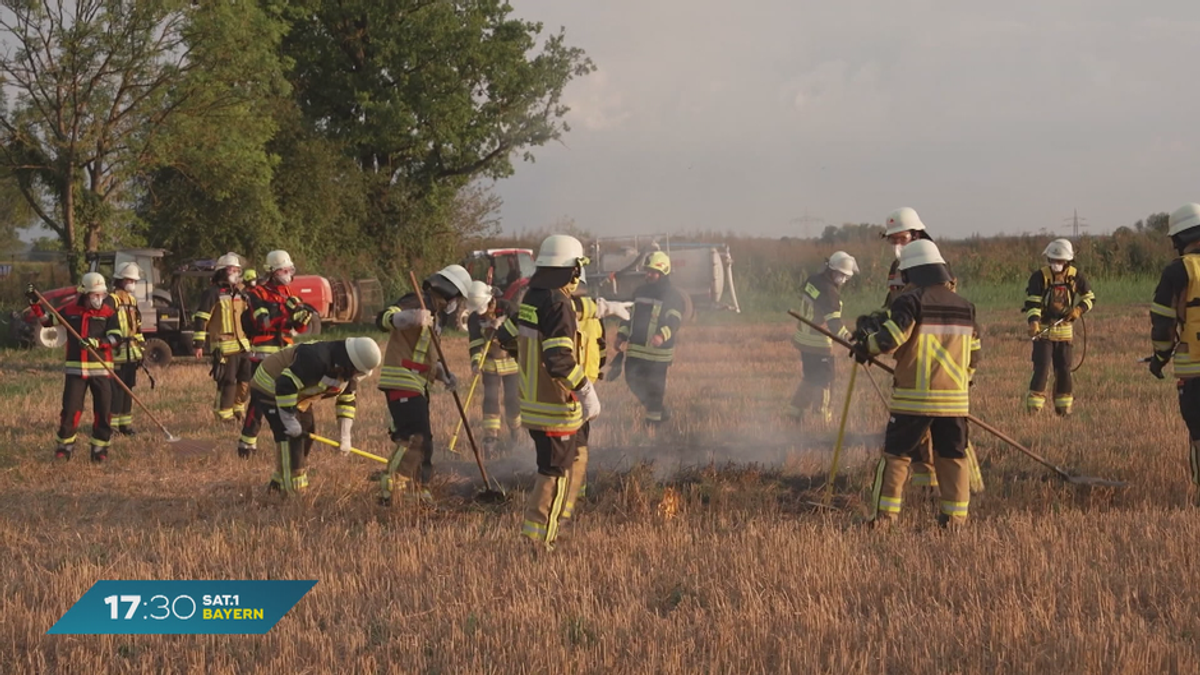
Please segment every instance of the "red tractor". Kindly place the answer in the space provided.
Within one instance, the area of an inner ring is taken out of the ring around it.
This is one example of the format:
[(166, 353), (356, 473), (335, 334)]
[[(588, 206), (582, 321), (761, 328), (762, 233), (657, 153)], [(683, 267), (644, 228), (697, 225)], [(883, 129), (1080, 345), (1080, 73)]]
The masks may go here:
[(535, 268), (533, 252), (531, 249), (516, 248), (499, 248), (472, 251), (462, 263), (473, 279), (485, 282), (500, 290), (501, 297), (507, 300), (519, 301)]

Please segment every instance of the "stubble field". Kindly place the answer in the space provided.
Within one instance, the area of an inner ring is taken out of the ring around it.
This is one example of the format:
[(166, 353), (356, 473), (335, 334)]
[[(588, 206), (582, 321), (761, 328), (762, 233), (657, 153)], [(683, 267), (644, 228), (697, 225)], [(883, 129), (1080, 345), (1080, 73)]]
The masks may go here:
[[(376, 507), (369, 461), (314, 447), (309, 493), (288, 503), (266, 494), (273, 443), (263, 433), (258, 457), (242, 462), (234, 453), (237, 431), (211, 420), (212, 389), (205, 367), (182, 360), (161, 375), (158, 389), (138, 388), (175, 434), (222, 441), (212, 455), (179, 457), (138, 411), (136, 439), (118, 438), (106, 466), (50, 461), (61, 387), (59, 354), (2, 352), (0, 367), (0, 672), (395, 672), (399, 673), (552, 672), (1200, 672), (1199, 522), (1190, 504), (1184, 432), (1171, 380), (1156, 381), (1135, 360), (1148, 351), (1146, 306), (1100, 306), (1089, 322), (1088, 357), (1076, 380), (1076, 415), (1027, 417), (1021, 407), (1031, 365), (1019, 313), (983, 310), (985, 359), (972, 392), (973, 412), (1074, 472), (1130, 481), (1127, 489), (1073, 487), (980, 431), (973, 432), (988, 489), (972, 498), (970, 526), (950, 535), (935, 529), (933, 502), (910, 494), (900, 529), (878, 534), (864, 527), (870, 474), (887, 413), (860, 375), (848, 422), (848, 441), (831, 509), (818, 508), (837, 427), (799, 429), (784, 415), (800, 371), (787, 322), (686, 326), (667, 394), (675, 417), (651, 440), (624, 382), (600, 383), (604, 414), (594, 427), (589, 492), (553, 554), (538, 553), (517, 535), (524, 490), (535, 465), (526, 436), (489, 466), (514, 496), (508, 504), (490, 507), (470, 500), (479, 482), (473, 463), (443, 451), (456, 419), (449, 394), (434, 395), (437, 508)], [(47, 636), (44, 632), (98, 579), (318, 579), (316, 587), (266, 636)], [(360, 399), (355, 445), (377, 454), (387, 454), (384, 398), (369, 383)], [(446, 340), (458, 374), (467, 373), (464, 339)], [(851, 361), (841, 359), (834, 402), (840, 412)], [(333, 429), (331, 404), (318, 411), (318, 427)]]

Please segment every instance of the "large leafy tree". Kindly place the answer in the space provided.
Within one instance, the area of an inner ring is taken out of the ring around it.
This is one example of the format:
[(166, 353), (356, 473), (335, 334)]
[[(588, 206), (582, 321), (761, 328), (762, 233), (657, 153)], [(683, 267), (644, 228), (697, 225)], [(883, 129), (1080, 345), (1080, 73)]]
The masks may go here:
[(476, 177), (500, 178), (512, 174), (515, 154), (532, 160), (530, 149), (559, 138), (567, 129), (562, 93), (569, 81), (594, 69), (582, 51), (567, 44), (562, 31), (543, 36), (543, 25), (511, 17), (511, 5), (495, 0), (296, 0), (285, 11), (291, 27), (283, 42), (283, 53), (295, 65), (289, 76), (300, 111), (311, 132), (335, 142), (360, 172), (366, 215), (358, 234), (373, 244), (382, 272), (398, 275), (404, 262), (417, 263), (426, 258), (444, 259), (456, 248), (463, 233), (455, 230), (463, 201), (458, 193)]
[[(14, 99), (0, 114), (4, 160), (19, 179), (23, 196), (42, 222), (61, 239), (75, 275), (82, 270), (84, 254), (106, 244), (138, 235), (118, 229), (132, 220), (132, 207), (160, 171), (175, 169), (174, 177), (218, 197), (232, 185), (267, 184), (271, 169), (261, 145), (271, 133), (270, 121), (253, 110), (265, 90), (283, 88), (276, 51), (279, 29), (257, 6), (229, 2), (193, 3), (183, 0), (0, 0), (0, 34), (9, 50), (0, 57), (0, 75)], [(269, 199), (261, 207), (270, 211)]]

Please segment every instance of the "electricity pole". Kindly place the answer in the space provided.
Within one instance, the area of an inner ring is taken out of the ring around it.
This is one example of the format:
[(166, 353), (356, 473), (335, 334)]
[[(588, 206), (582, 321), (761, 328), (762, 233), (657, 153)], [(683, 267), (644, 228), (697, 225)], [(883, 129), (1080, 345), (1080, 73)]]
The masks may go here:
[(807, 209), (802, 217), (793, 218), (789, 223), (800, 228), (804, 238), (809, 239), (814, 238), (812, 231), (812, 225), (818, 225), (823, 226), (828, 224), (822, 218), (810, 216)]
[(1077, 210), (1073, 210), (1073, 217), (1064, 219), (1064, 228), (1069, 227), (1072, 229), (1072, 238), (1079, 239), (1081, 229), (1087, 229), (1086, 219), (1079, 218)]

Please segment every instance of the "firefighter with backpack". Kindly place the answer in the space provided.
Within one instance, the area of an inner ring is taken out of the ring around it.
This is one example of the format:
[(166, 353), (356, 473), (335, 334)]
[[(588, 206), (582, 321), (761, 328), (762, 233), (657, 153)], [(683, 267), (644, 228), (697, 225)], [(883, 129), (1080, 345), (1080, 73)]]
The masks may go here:
[(1032, 343), (1033, 374), (1026, 400), (1026, 409), (1031, 413), (1037, 413), (1044, 407), (1050, 370), (1054, 373), (1054, 406), (1056, 414), (1063, 417), (1070, 415), (1074, 401), (1072, 377), (1073, 353), (1073, 323), (1094, 307), (1095, 295), (1087, 280), (1074, 263), (1073, 245), (1066, 239), (1058, 239), (1051, 242), (1043, 252), (1047, 263), (1032, 274), (1027, 285), (1025, 302), (1023, 306)]

